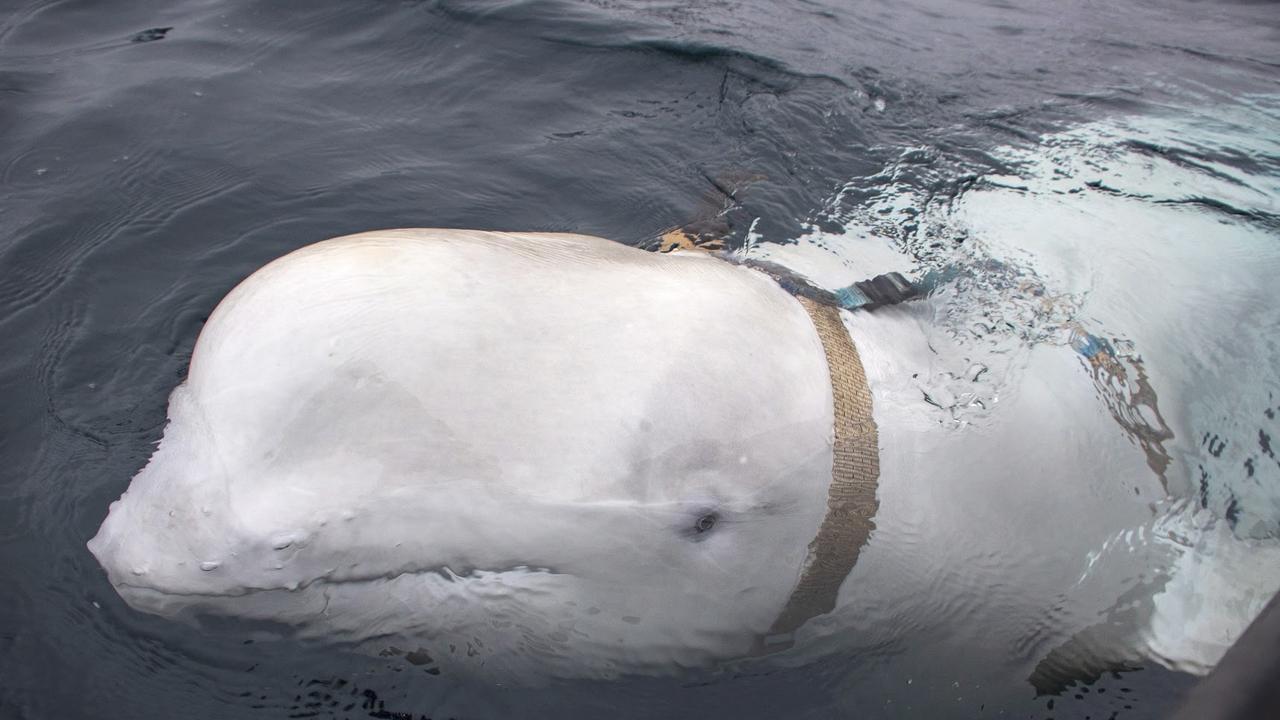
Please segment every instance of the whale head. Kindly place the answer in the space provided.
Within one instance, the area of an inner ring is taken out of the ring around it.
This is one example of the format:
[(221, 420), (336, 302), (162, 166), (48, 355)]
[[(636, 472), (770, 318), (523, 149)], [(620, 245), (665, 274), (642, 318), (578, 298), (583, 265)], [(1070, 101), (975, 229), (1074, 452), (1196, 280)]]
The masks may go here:
[(216, 616), (271, 621), (308, 636), (490, 672), (593, 676), (697, 666), (751, 653), (774, 626), (795, 588), (825, 511), (832, 468), (832, 395), (821, 343), (800, 304), (762, 275), (706, 257), (652, 255), (594, 238), (448, 231), (384, 231), (319, 243), (276, 261), (246, 280), (220, 304), (199, 337), (187, 380), (171, 395), (164, 439), (88, 544), (122, 598), (139, 610), (177, 618)]

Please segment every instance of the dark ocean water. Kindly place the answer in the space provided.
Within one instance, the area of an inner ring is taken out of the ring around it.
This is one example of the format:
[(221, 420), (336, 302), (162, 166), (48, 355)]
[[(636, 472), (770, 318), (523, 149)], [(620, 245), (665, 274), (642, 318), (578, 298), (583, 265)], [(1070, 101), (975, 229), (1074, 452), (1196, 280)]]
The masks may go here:
[[(1035, 151), (1039, 137), (1103, 119), (1161, 116), (1184, 106), (1212, 115), (1280, 93), (1280, 11), (1274, 3), (1185, 2), (1178, 0), (833, 2), (304, 2), (5, 2), (0, 13), (0, 602), (0, 718), (293, 717), (823, 717), (856, 711), (868, 717), (1161, 717), (1194, 679), (1156, 667), (1106, 678), (1053, 700), (1037, 699), (1022, 677), (1002, 687), (955, 687), (945, 669), (967, 659), (947, 654), (869, 665), (850, 660), (769, 673), (500, 688), (383, 664), (326, 648), (256, 642), (182, 627), (133, 612), (118, 598), (84, 545), (161, 436), (168, 392), (181, 381), (201, 324), (228, 289), (273, 257), (320, 239), (375, 228), (424, 226), (584, 232), (650, 248), (662, 231), (717, 211), (732, 242), (786, 243), (817, 230), (834, 236), (892, 192), (919, 199), (882, 218), (881, 239), (926, 263), (937, 244), (912, 219), (989, 177), (1009, 173), (1007, 147)], [(1221, 163), (1275, 182), (1280, 166), (1276, 156), (1221, 153), (1176, 161)], [(1275, 212), (1226, 206), (1273, 235), (1280, 231)], [(1263, 139), (1280, 132), (1273, 124), (1254, 128)]]

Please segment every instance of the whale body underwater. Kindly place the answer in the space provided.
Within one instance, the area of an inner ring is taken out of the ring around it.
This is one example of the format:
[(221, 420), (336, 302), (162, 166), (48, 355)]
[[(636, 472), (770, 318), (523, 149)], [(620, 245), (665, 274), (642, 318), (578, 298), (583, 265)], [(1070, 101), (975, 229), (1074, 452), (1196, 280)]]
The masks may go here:
[[(317, 243), (272, 262), (241, 283), (220, 303), (199, 335), (186, 380), (172, 392), (163, 440), (88, 544), (120, 595), (136, 610), (192, 621), (210, 615), (269, 621), (294, 633), (463, 671), (515, 677), (609, 677), (631, 673), (668, 673), (750, 658), (796, 663), (851, 648), (927, 642), (944, 627), (954, 642), (1011, 648), (1044, 689), (1083, 670), (1152, 658), (1173, 668), (1207, 671), (1252, 617), (1247, 608), (1215, 601), (1205, 572), (1178, 575), (1189, 554), (1156, 506), (1175, 505), (1159, 471), (1158, 434), (1135, 435), (1100, 398), (1079, 347), (1041, 346), (1030, 350), (1023, 382), (1000, 400), (1001, 423), (960, 433), (926, 411), (911, 369), (942, 352), (925, 332), (931, 318), (908, 303), (858, 313), (815, 308), (763, 272), (697, 252), (654, 253), (583, 235), (412, 229), (371, 232)], [(1216, 526), (1219, 555), (1255, 567), (1259, 557)], [(865, 402), (851, 412), (841, 372)], [(831, 353), (855, 347), (851, 368)]]

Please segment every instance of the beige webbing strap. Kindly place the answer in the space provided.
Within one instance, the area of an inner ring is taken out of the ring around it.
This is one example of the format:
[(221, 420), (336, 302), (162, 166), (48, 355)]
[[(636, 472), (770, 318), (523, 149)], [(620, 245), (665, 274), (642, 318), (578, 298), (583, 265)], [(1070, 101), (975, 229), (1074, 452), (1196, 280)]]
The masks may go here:
[[(791, 645), (793, 633), (809, 619), (833, 611), (840, 588), (854, 566), (862, 549), (875, 525), (873, 521), (879, 505), (876, 497), (879, 472), (878, 430), (873, 418), (871, 393), (859, 355), (841, 319), (841, 309), (800, 294), (792, 294), (809, 315), (824, 349), (832, 388), (834, 416), (833, 471), (828, 493), (828, 511), (809, 547), (800, 578), (779, 616), (751, 654), (774, 652)], [(711, 251), (720, 247), (719, 241), (704, 244), (698, 236), (678, 228), (663, 235), (660, 251), (685, 250)], [(785, 288), (786, 284), (769, 267), (753, 266), (758, 271), (766, 273)]]
[(874, 519), (878, 506), (876, 495), (879, 472), (878, 433), (872, 414), (872, 398), (861, 361), (837, 308), (802, 297), (797, 298), (811, 318), (825, 351), (833, 393), (834, 419), (833, 473), (828, 493), (828, 511), (808, 549), (808, 556), (800, 578), (786, 605), (764, 639), (765, 651), (790, 643), (792, 633), (809, 619), (834, 610), (840, 587), (852, 569), (874, 526)]

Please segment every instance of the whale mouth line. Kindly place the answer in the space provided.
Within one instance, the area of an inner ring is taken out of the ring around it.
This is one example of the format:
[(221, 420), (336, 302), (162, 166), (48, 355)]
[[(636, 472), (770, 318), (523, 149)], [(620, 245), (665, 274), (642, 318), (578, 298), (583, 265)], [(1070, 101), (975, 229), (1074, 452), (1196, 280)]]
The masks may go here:
[(336, 580), (330, 575), (321, 576), (292, 586), (285, 585), (267, 586), (240, 586), (224, 592), (208, 592), (202, 591), (184, 592), (152, 586), (121, 582), (113, 583), (119, 592), (131, 592), (150, 596), (203, 598), (214, 599), (243, 597), (274, 592), (298, 592), (314, 586), (326, 586), (330, 587), (363, 585), (372, 586), (381, 582), (390, 582), (403, 578), (438, 576), (448, 582), (467, 582), (492, 579), (503, 576), (545, 575), (552, 576), (566, 576), (570, 574), (549, 567), (520, 564), (506, 567), (492, 568), (464, 567), (460, 573), (449, 565), (364, 576), (344, 577)]

